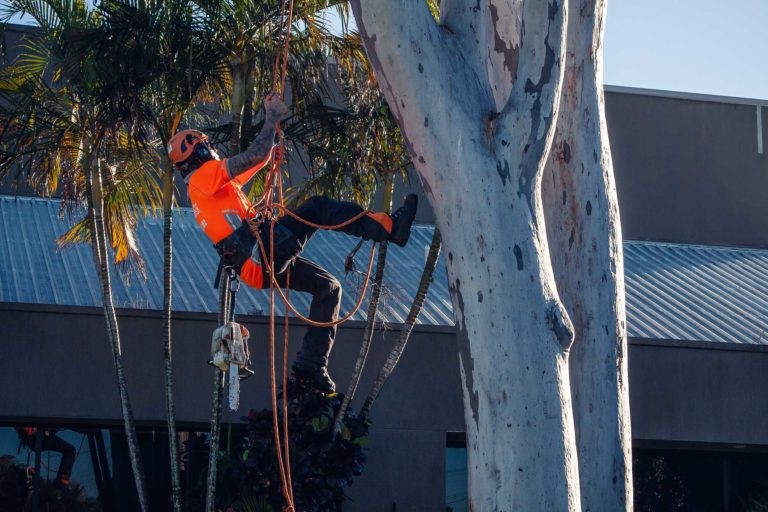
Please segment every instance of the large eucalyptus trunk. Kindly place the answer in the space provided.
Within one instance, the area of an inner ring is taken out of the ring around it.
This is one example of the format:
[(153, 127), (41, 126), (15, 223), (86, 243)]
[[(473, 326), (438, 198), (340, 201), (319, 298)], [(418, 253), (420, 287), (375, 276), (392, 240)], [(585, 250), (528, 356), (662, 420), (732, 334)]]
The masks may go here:
[(164, 248), (164, 270), (163, 287), (164, 291), (163, 330), (164, 376), (167, 428), (168, 432), (171, 475), (172, 498), (173, 510), (177, 512), (181, 512), (181, 493), (178, 439), (175, 421), (175, 409), (173, 397), (172, 335), (171, 323), (172, 317), (172, 213), (174, 193), (173, 174), (173, 167), (170, 162), (166, 160), (163, 181), (163, 206), (164, 228), (163, 234)]
[[(353, 11), (370, 60), (386, 98), (405, 137), (426, 194), (434, 210), (447, 255), (446, 261), (457, 326), (469, 456), (469, 497), (471, 510), (579, 510), (581, 506), (578, 466), (570, 388), (569, 351), (575, 331), (560, 297), (550, 256), (541, 191), (542, 176), (551, 145), (560, 102), (565, 51), (566, 4), (556, 0), (443, 0), (438, 24), (423, 1), (352, 0)], [(570, 30), (583, 31), (590, 27), (576, 21)], [(594, 242), (599, 245), (610, 244), (605, 235)], [(604, 203), (594, 205), (595, 210), (608, 207)]]
[(93, 220), (92, 237), (92, 249), (98, 276), (102, 291), (102, 300), (107, 332), (114, 363), (129, 456), (139, 503), (142, 512), (149, 511), (143, 466), (139, 449), (134, 418), (123, 367), (120, 338), (117, 318), (112, 299), (111, 279), (108, 265), (109, 258), (103, 214), (103, 206), (102, 170), (99, 160), (86, 157), (84, 173), (86, 178), (86, 190)]
[(580, 473), (582, 507), (583, 511), (626, 510), (632, 503), (631, 456), (622, 248), (617, 199), (604, 114), (604, 100), (602, 78), (602, 44), (605, 0), (571, 0), (564, 81), (554, 142), (545, 174), (543, 191), (550, 250), (559, 291), (574, 323), (576, 337), (570, 356), (571, 381)]

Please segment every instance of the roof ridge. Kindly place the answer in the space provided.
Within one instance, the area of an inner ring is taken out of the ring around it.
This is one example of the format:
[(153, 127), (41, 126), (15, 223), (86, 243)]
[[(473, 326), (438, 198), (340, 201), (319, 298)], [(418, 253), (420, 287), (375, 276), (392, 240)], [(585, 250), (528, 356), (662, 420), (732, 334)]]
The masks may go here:
[(665, 247), (684, 249), (700, 249), (710, 251), (735, 252), (740, 251), (748, 252), (765, 253), (768, 255), (768, 248), (761, 248), (741, 246), (716, 245), (695, 243), (675, 242), (663, 241), (641, 240), (624, 239), (623, 242), (626, 245)]

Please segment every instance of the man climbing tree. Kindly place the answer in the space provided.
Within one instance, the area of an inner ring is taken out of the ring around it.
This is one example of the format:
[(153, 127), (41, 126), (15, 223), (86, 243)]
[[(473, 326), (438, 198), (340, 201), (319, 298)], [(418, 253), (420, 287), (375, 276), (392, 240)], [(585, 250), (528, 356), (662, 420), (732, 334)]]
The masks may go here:
[(274, 280), (277, 286), (310, 293), (312, 297), (309, 319), (319, 325), (310, 325), (292, 369), (295, 378), (324, 393), (333, 393), (336, 387), (327, 370), (328, 359), (334, 340), (342, 293), (340, 283), (328, 272), (316, 264), (300, 256), (305, 245), (319, 226), (378, 242), (387, 240), (403, 247), (407, 243), (417, 208), (417, 196), (413, 194), (407, 196), (402, 207), (392, 214), (367, 211), (355, 203), (338, 201), (320, 196), (310, 198), (293, 211), (277, 219), (263, 218), (270, 215), (256, 215), (242, 189), (274, 156), (279, 162), (283, 148), (273, 146), (278, 123), (289, 111), (276, 93), (265, 98), (265, 120), (262, 129), (245, 151), (222, 161), (204, 133), (194, 130), (184, 130), (176, 134), (168, 144), (169, 157), (188, 185), (188, 193), (196, 221), (215, 245), (224, 266), (233, 268), (243, 282), (256, 289), (268, 287), (272, 278), (269, 274), (269, 259), (271, 243), (274, 251)]

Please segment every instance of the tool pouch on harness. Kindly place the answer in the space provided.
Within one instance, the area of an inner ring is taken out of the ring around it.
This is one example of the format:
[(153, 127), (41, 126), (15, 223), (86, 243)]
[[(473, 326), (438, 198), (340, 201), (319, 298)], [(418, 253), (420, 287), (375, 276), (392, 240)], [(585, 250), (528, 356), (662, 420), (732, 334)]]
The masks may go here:
[(239, 274), (243, 265), (251, 256), (253, 248), (257, 242), (255, 238), (251, 235), (249, 223), (244, 219), (242, 224), (228, 236), (214, 246), (220, 257), (220, 263), (215, 282), (215, 288), (218, 288), (218, 284), (221, 272), (223, 268), (231, 267)]

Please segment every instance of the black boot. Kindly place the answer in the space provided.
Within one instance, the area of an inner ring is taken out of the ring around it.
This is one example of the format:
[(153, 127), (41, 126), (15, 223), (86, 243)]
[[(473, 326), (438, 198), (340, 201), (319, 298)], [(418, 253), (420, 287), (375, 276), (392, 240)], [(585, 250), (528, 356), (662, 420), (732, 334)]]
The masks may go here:
[(392, 242), (402, 247), (405, 246), (409, 238), (411, 230), (411, 226), (415, 217), (418, 205), (418, 196), (415, 194), (410, 194), (405, 197), (403, 205), (394, 212), (391, 216), (393, 223), (391, 234), (389, 236), (388, 241)]
[(292, 367), (293, 374), (296, 379), (313, 388), (325, 394), (330, 394), (335, 392), (335, 383), (330, 377), (327, 371), (327, 367), (307, 362), (296, 361)]

